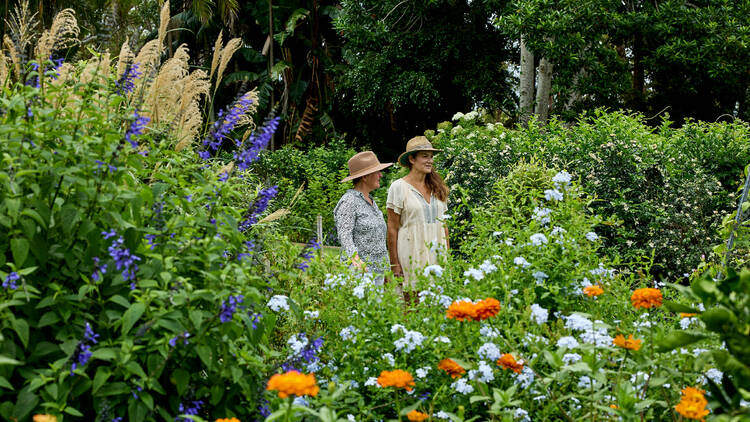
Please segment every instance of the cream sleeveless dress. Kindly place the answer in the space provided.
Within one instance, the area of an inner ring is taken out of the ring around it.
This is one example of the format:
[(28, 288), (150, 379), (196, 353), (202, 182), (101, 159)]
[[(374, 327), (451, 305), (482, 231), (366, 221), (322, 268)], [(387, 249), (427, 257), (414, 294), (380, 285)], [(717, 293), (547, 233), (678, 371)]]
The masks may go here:
[(400, 225), (397, 242), (398, 256), (404, 275), (405, 285), (415, 288), (416, 277), (426, 265), (437, 264), (437, 257), (439, 253), (444, 253), (447, 249), (444, 226), (442, 221), (448, 205), (431, 194), (429, 204), (421, 193), (413, 186), (402, 179), (398, 179), (389, 186), (386, 204), (387, 208), (400, 215)]

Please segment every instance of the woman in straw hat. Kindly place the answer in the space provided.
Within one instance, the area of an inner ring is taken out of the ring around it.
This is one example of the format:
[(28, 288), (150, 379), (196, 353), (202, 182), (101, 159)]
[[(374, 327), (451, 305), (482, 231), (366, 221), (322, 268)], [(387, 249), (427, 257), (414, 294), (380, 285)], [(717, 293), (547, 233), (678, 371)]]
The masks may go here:
[[(406, 176), (395, 181), (390, 186), (387, 197), (388, 229), (388, 247), (391, 266), (395, 276), (403, 276), (407, 286), (413, 289), (417, 272), (427, 265), (437, 263), (437, 254), (439, 250), (448, 250), (448, 232), (441, 219), (447, 209), (447, 199), (449, 190), (443, 180), (433, 168), (433, 154), (440, 151), (432, 146), (425, 136), (417, 136), (408, 141), (405, 152), (400, 155), (398, 161), (401, 165), (410, 169)], [(409, 295), (405, 292), (407, 300)]]
[(353, 181), (353, 188), (346, 191), (334, 209), (334, 218), (342, 251), (346, 258), (352, 260), (352, 264), (356, 267), (378, 275), (375, 281), (380, 283), (384, 280), (382, 275), (389, 266), (388, 253), (386, 246), (386, 235), (387, 227), (382, 213), (370, 192), (380, 187), (381, 171), (394, 163), (380, 163), (375, 154), (369, 150), (355, 154), (348, 162), (349, 174), (342, 182)]

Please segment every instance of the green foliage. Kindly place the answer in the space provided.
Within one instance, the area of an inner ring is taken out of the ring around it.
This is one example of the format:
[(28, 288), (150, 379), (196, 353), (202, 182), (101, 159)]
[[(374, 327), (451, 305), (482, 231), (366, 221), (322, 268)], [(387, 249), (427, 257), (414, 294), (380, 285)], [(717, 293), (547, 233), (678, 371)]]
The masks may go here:
[[(583, 118), (572, 127), (555, 121), (542, 128), (533, 125), (512, 131), (495, 124), (483, 124), (478, 116), (456, 118), (456, 125), (438, 130), (432, 141), (446, 152), (437, 156), (450, 186), (465, 190), (467, 204), (480, 203), (487, 198), (498, 176), (506, 175), (515, 162), (533, 157), (552, 166), (569, 171), (593, 197), (591, 208), (595, 213), (613, 218), (617, 224), (604, 224), (596, 230), (604, 238), (608, 256), (621, 256), (623, 261), (637, 261), (654, 254), (653, 275), (676, 277), (693, 270), (714, 244), (719, 242), (716, 231), (723, 215), (732, 209), (735, 183), (744, 164), (750, 160), (750, 151), (745, 141), (750, 129), (745, 123), (690, 123), (679, 129), (671, 129), (668, 121), (658, 130), (647, 128), (639, 115), (599, 112)], [(457, 219), (468, 218), (468, 212), (460, 210)], [(461, 242), (464, 231), (456, 233)]]
[[(255, 320), (269, 288), (282, 276), (269, 277), (268, 271), (295, 278), (295, 272), (285, 273), (298, 259), (286, 243), (276, 240), (268, 226), (257, 226), (242, 234), (237, 224), (246, 218), (246, 204), (254, 199), (257, 186), (248, 177), (220, 181), (218, 163), (204, 164), (191, 151), (174, 152), (174, 142), (159, 127), (150, 127), (144, 136), (133, 130), (135, 112), (114, 90), (114, 81), (97, 77), (84, 84), (79, 76), (86, 63), (78, 63), (75, 76), (57, 85), (45, 76), (39, 89), (19, 84), (4, 88), (1, 94), (0, 141), (0, 276), (4, 282), (0, 294), (0, 419), (28, 420), (31, 413), (49, 413), (65, 419), (108, 420), (120, 415), (131, 421), (172, 420), (193, 400), (203, 400), (202, 414), (235, 415), (246, 418), (254, 413), (266, 379), (264, 359), (276, 319), (271, 315)], [(219, 315), (231, 296), (244, 298), (225, 323)], [(249, 251), (244, 241), (255, 240), (256, 251)], [(5, 282), (18, 275), (16, 288)]]

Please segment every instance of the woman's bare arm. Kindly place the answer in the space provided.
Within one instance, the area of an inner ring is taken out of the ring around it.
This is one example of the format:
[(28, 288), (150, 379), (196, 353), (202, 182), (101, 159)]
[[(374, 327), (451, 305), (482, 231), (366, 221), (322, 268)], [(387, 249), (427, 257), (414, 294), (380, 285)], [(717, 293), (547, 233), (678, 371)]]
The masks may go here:
[(390, 208), (387, 211), (387, 247), (391, 264), (392, 270), (395, 276), (402, 276), (403, 272), (399, 261), (397, 245), (398, 241), (398, 234), (400, 226), (400, 215), (396, 213)]

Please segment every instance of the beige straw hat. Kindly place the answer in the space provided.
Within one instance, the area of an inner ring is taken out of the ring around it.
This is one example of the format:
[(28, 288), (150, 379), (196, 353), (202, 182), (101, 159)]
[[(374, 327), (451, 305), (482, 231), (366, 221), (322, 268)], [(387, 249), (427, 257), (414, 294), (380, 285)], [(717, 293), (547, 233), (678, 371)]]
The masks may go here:
[(358, 153), (348, 160), (349, 176), (340, 181), (344, 182), (355, 179), (362, 176), (382, 170), (392, 165), (394, 163), (380, 163), (375, 154), (371, 151), (365, 151)]
[(441, 152), (442, 150), (433, 148), (432, 144), (429, 142), (425, 136), (417, 136), (410, 139), (407, 143), (406, 147), (406, 151), (399, 156), (398, 161), (403, 167), (409, 167), (408, 157), (411, 155), (420, 151), (424, 151)]

